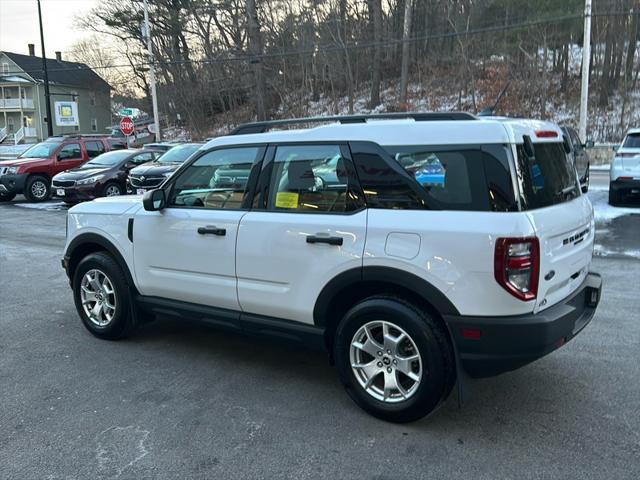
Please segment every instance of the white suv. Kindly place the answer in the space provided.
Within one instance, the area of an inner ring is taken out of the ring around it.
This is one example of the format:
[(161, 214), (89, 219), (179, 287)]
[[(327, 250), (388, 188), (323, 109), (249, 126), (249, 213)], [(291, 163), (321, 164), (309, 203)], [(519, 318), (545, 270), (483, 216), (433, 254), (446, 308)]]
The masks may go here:
[[(67, 243), (63, 263), (73, 289), (76, 307), (85, 326), (98, 338), (124, 338), (142, 319), (158, 314), (196, 318), (230, 330), (275, 336), (326, 349), (354, 402), (377, 417), (399, 422), (415, 420), (434, 410), (465, 376), (489, 376), (520, 367), (551, 352), (575, 336), (592, 319), (600, 297), (601, 278), (590, 271), (594, 234), (593, 211), (567, 155), (567, 143), (557, 125), (536, 121), (477, 117), (462, 113), (338, 117), (264, 122), (241, 126), (230, 135), (210, 141), (159, 188), (139, 197), (113, 197), (82, 204), (69, 210)], [(273, 130), (294, 124), (309, 128)]]
[(617, 150), (610, 169), (609, 203), (612, 205), (618, 205), (626, 194), (636, 194), (640, 193), (640, 129), (631, 129), (628, 132), (620, 148)]

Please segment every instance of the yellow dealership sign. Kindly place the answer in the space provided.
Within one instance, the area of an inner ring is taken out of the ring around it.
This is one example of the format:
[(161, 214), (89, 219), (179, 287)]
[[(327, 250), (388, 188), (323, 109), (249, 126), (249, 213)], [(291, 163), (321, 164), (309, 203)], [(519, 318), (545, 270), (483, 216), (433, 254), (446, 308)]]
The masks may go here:
[(55, 120), (57, 126), (79, 126), (77, 102), (58, 101), (60, 102), (55, 102)]

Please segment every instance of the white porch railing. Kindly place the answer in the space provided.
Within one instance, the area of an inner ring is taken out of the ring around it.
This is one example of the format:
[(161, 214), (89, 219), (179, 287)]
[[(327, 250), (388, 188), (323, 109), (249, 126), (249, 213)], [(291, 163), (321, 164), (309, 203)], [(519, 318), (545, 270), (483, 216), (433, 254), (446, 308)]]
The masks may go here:
[(21, 127), (14, 135), (14, 144), (16, 145), (18, 144), (24, 139), (25, 135), (24, 127)]
[(24, 99), (16, 98), (6, 98), (4, 99), (0, 99), (0, 109), (34, 109), (34, 99), (28, 98), (22, 98)]
[(2, 127), (4, 128), (0, 128), (0, 144), (7, 136), (6, 127)]

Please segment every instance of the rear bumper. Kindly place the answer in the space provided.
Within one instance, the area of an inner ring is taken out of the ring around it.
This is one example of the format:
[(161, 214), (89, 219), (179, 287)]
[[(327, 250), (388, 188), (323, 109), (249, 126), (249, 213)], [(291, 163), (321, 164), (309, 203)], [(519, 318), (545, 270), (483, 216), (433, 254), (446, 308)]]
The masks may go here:
[(617, 191), (623, 191), (628, 192), (632, 190), (640, 190), (640, 180), (616, 180), (610, 182), (610, 190)]
[[(544, 356), (560, 347), (577, 335), (592, 319), (600, 299), (602, 281), (600, 275), (590, 272), (580, 287), (563, 301), (539, 313), (507, 317), (444, 316), (452, 333), (463, 369), (472, 377), (487, 377), (516, 369)], [(466, 338), (462, 333), (466, 330), (476, 331), (476, 338)]]
[(0, 193), (13, 194), (13, 193), (18, 194), (22, 193), (24, 191), (24, 187), (28, 174), (7, 174), (0, 176)]

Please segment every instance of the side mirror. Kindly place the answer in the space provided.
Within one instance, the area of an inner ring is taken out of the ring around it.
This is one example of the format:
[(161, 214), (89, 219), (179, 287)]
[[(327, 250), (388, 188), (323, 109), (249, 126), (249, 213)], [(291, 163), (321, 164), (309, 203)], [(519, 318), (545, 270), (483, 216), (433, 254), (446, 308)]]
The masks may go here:
[(143, 196), (143, 206), (145, 210), (150, 211), (157, 211), (161, 210), (165, 207), (166, 201), (165, 197), (165, 193), (163, 189), (155, 189), (150, 191), (145, 192)]
[(590, 149), (594, 147), (594, 145), (595, 145), (593, 140), (587, 140), (583, 146), (583, 148), (588, 149)]

